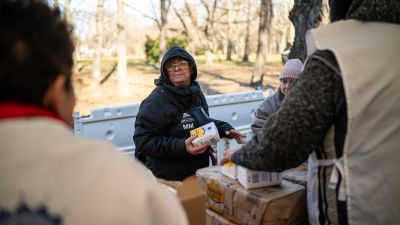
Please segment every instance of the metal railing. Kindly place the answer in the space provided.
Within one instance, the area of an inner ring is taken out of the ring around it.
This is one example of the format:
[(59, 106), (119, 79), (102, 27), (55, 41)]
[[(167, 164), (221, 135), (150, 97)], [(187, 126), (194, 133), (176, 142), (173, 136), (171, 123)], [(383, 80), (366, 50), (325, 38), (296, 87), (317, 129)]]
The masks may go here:
[[(117, 106), (93, 109), (90, 116), (85, 117), (81, 117), (79, 111), (74, 113), (74, 132), (76, 136), (81, 136), (108, 141), (115, 145), (119, 150), (131, 156), (133, 155), (135, 148), (133, 140), (134, 128), (135, 119), (139, 109), (139, 104)], [(247, 139), (251, 137), (251, 132), (250, 125), (255, 111), (264, 98), (262, 91), (253, 91), (249, 92), (245, 92), (205, 96), (209, 107), (210, 117), (216, 119), (225, 121), (231, 124), (236, 129), (245, 134)], [(217, 149), (219, 159), (224, 151), (224, 141), (220, 141)], [(234, 147), (238, 144), (233, 140), (230, 140), (229, 147)]]

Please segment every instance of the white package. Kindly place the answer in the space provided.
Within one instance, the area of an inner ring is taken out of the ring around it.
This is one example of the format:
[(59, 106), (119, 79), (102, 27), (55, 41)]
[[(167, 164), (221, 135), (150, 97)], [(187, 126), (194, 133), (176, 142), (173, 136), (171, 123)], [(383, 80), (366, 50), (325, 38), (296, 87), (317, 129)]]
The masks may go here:
[(238, 180), (240, 184), (242, 184), (245, 189), (257, 188), (262, 187), (275, 185), (280, 184), (282, 179), (281, 177), (281, 173), (276, 172), (254, 171), (241, 166), (237, 166)]
[(215, 149), (216, 149), (217, 143), (220, 139), (219, 134), (214, 122), (212, 122), (197, 128), (190, 131), (190, 136), (196, 135), (197, 137), (196, 139), (192, 141), (192, 144), (197, 147), (203, 144), (209, 144)]

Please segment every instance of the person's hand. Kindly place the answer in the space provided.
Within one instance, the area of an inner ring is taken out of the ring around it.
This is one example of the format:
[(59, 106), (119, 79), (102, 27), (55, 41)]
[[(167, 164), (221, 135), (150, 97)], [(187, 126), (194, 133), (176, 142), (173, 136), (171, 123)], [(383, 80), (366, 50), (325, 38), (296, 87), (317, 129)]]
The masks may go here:
[(192, 141), (196, 139), (198, 137), (194, 136), (190, 136), (189, 138), (185, 140), (185, 144), (186, 150), (189, 154), (194, 155), (198, 155), (203, 153), (207, 150), (208, 144), (204, 144), (196, 147), (194, 145), (193, 147)]
[(225, 134), (229, 137), (234, 138), (238, 144), (244, 144), (245, 142), (244, 136), (245, 138), (245, 136), (238, 131), (234, 129), (230, 129), (230, 130), (225, 132)]
[(240, 147), (236, 147), (238, 148), (228, 150), (223, 153), (223, 157), (220, 162), (220, 163), (218, 164), (223, 165), (228, 162), (231, 161), (231, 158), (234, 153), (240, 149)]

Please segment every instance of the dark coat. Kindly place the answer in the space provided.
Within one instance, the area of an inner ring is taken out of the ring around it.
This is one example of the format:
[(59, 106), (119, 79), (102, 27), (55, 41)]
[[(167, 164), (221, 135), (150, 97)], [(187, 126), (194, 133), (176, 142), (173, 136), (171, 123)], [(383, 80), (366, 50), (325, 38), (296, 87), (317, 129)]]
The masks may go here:
[[(190, 54), (183, 49), (178, 47), (173, 47), (166, 52), (161, 64), (161, 76), (155, 81), (156, 87), (151, 93), (141, 104), (135, 123), (135, 132), (133, 137), (136, 147), (135, 156), (144, 163), (157, 177), (169, 180), (181, 180), (195, 173), (197, 169), (205, 167), (209, 165), (209, 150), (199, 155), (193, 156), (186, 151), (185, 145), (185, 141), (190, 135), (190, 130), (198, 127), (210, 122), (215, 122), (219, 132), (220, 137), (225, 137), (225, 131), (233, 129), (228, 123), (209, 118), (208, 106), (204, 96), (200, 89), (199, 84), (195, 81), (197, 76), (197, 69), (195, 61)], [(175, 87), (168, 79), (164, 67), (167, 61), (177, 57), (181, 58), (189, 62), (192, 67), (191, 82), (190, 86), (186, 87)]]

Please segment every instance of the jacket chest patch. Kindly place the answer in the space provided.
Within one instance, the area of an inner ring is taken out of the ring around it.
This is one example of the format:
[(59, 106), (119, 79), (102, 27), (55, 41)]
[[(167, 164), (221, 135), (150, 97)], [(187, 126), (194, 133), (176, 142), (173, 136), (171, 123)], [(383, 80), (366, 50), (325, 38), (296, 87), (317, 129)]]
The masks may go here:
[(184, 130), (193, 129), (194, 129), (194, 124), (195, 120), (191, 115), (187, 113), (183, 113), (181, 120), (182, 127)]

